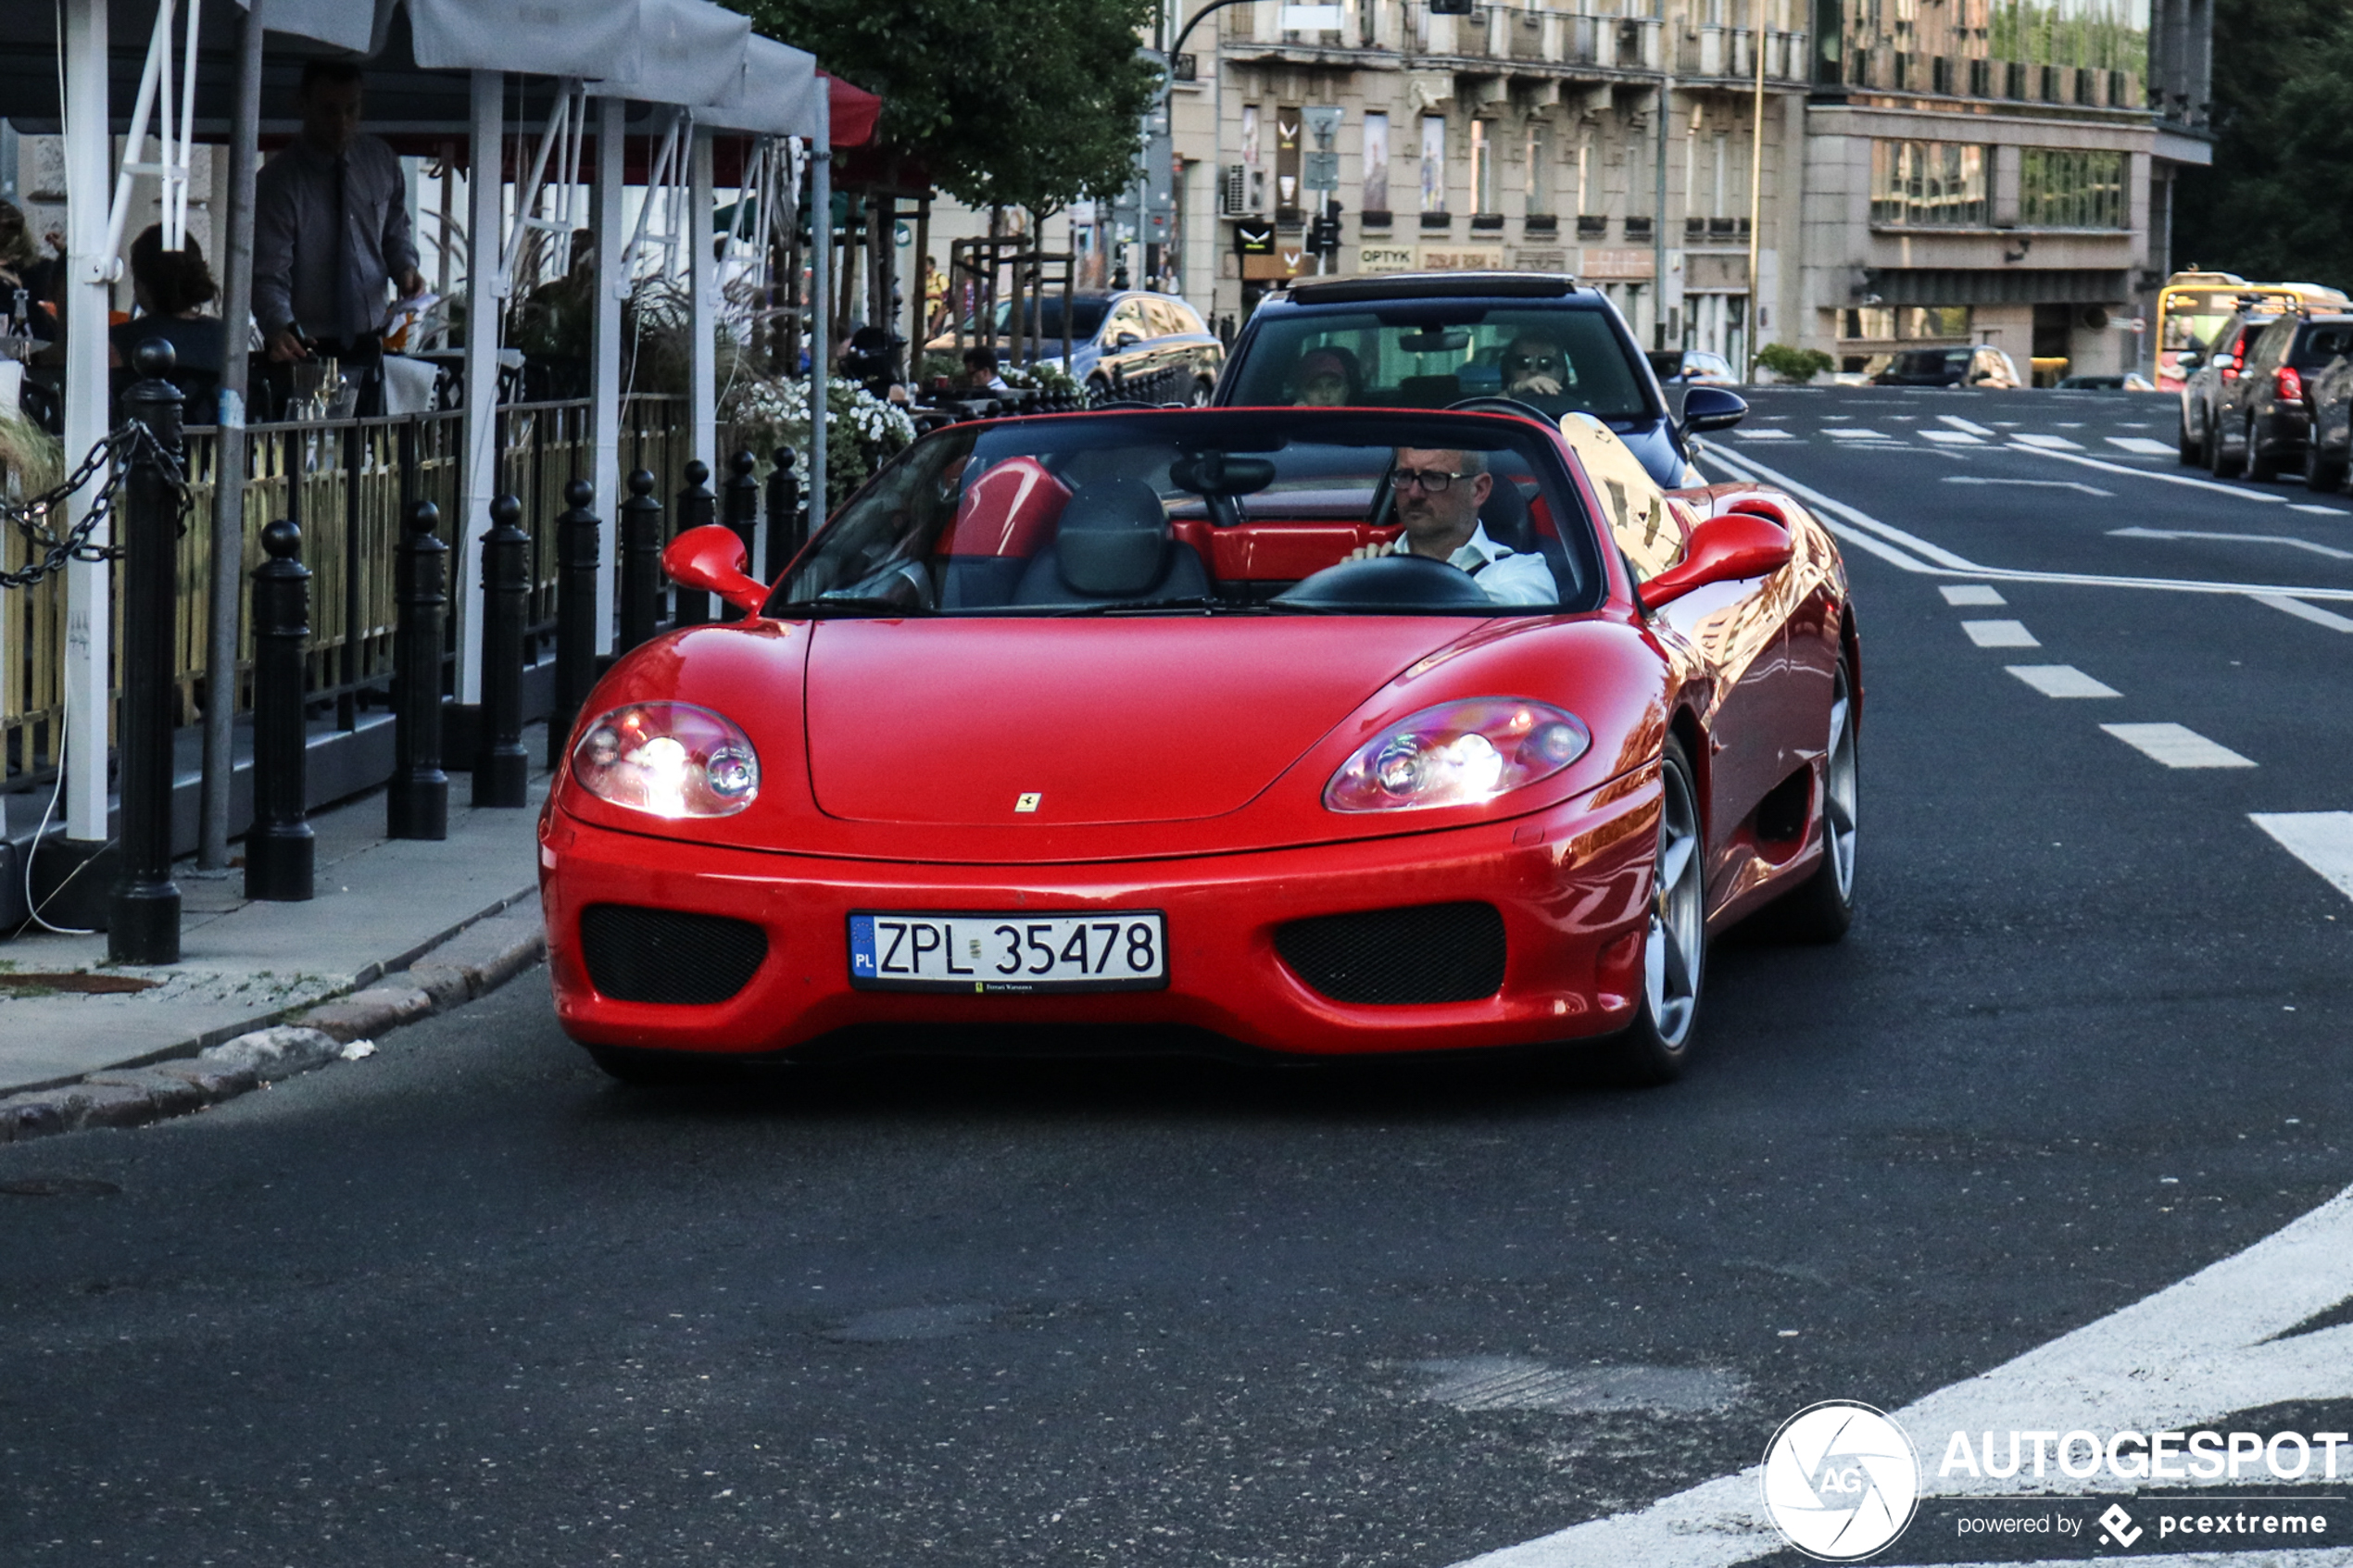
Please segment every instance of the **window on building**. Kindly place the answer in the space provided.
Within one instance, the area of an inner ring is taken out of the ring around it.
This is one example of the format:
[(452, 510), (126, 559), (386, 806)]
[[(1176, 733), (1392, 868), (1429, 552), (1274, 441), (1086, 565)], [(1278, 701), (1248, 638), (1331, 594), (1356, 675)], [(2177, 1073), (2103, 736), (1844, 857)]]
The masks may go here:
[(1527, 143), (1526, 212), (1530, 216), (1547, 216), (1554, 212), (1554, 165), (1552, 154), (1552, 128), (1540, 120), (1529, 124)]
[(1387, 113), (1372, 112), (1365, 116), (1363, 136), (1363, 171), (1359, 210), (1368, 213), (1388, 213), (1390, 209), (1389, 181), (1390, 151), (1390, 121)]
[(1491, 213), (1498, 210), (1495, 197), (1493, 122), (1483, 119), (1473, 119), (1470, 128), (1471, 185), (1474, 209), (1478, 213)]
[(1906, 341), (1968, 340), (1971, 330), (1971, 314), (1969, 307), (1875, 307), (1846, 309), (1843, 314), (1843, 338), (1852, 339)]
[(2121, 151), (2026, 148), (2021, 150), (2020, 219), (2021, 226), (2093, 229), (2122, 229), (2128, 224), (2124, 185), (2125, 157)]
[(1873, 142), (1870, 216), (1873, 224), (1915, 226), (1982, 226), (1989, 221), (1986, 148), (1964, 143), (1882, 140)]
[(1420, 210), (1427, 214), (1442, 214), (1447, 210), (1445, 190), (1446, 172), (1445, 161), (1446, 122), (1443, 116), (1424, 116), (1421, 122)]

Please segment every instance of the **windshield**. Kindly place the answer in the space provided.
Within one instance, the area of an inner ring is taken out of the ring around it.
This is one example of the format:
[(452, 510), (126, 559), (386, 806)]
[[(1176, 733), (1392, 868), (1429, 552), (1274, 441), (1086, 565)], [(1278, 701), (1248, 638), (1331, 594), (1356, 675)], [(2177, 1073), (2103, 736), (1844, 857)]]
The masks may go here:
[(1600, 309), (1518, 305), (1491, 307), (1446, 300), (1404, 304), (1349, 312), (1285, 312), (1263, 318), (1228, 372), (1235, 388), (1220, 401), (1234, 406), (1314, 405), (1440, 408), (1469, 397), (1504, 395), (1527, 401), (1553, 419), (1576, 410), (1619, 422), (1655, 418), (1639, 356), (1620, 339), (1608, 315)]
[[(1091, 339), (1101, 328), (1109, 304), (1101, 298), (1077, 297), (1071, 300), (1071, 335), (1077, 339)], [(1057, 295), (1050, 295), (1033, 302), (1024, 315), (1035, 323), (1035, 336), (1058, 339), (1063, 335), (1063, 300)], [(993, 314), (998, 337), (1007, 337), (1013, 318), (1013, 302), (1009, 299), (999, 301)]]
[(1549, 432), (1526, 421), (1494, 418), (1316, 413), (1271, 420), (1263, 411), (1078, 416), (950, 427), (914, 444), (829, 521), (772, 597), (766, 612), (774, 616), (1037, 615), (1140, 613), (1490, 614), (1591, 608), (1603, 587), (1592, 532)]
[(1894, 368), (1900, 374), (1940, 374), (1949, 370), (1959, 370), (1967, 365), (1972, 351), (1966, 348), (1905, 351), (1896, 355)]
[(2160, 324), (2160, 349), (2174, 351), (2204, 348), (2214, 341), (2254, 291), (2242, 288), (2205, 290), (2167, 290)]

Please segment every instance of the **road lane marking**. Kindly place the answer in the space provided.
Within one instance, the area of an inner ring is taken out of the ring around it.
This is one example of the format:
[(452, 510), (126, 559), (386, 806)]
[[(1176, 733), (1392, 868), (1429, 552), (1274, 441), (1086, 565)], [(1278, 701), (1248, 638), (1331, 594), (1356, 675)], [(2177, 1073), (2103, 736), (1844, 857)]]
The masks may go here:
[(1833, 428), (1824, 427), (1819, 433), (1835, 439), (1891, 442), (1894, 439), (1879, 430), (1849, 427)]
[(1985, 441), (1982, 437), (1957, 431), (1922, 429), (1918, 433), (1923, 440), (1943, 445), (1983, 445)]
[(2101, 729), (2171, 769), (2253, 768), (2257, 763), (2179, 724), (2166, 723), (2120, 723), (2101, 725)]
[(2296, 512), (2339, 518), (2345, 518), (2349, 514), (2343, 508), (2322, 505), (2304, 503), (2289, 503), (2289, 509)]
[(1940, 593), (1949, 606), (2000, 606), (2007, 604), (2006, 598), (1992, 586), (1983, 584), (1940, 584)]
[(2353, 898), (2353, 812), (2321, 811), (2286, 813), (2251, 813), (2249, 821), (2345, 895)]
[[(1823, 525), (1838, 539), (1914, 574), (1989, 577), (2004, 582), (2252, 596), (2267, 595), (2353, 603), (2353, 589), (2221, 581), (2048, 571), (1985, 566), (1896, 528), (1750, 458), (1711, 449), (1705, 456), (1736, 479), (1780, 488), (1824, 514)], [(2115, 472), (2132, 474), (2137, 471), (2095, 463)]]
[(1715, 1369), (1632, 1365), (1555, 1368), (1539, 1361), (1515, 1356), (1474, 1356), (1415, 1361), (1411, 1369), (1433, 1379), (1419, 1397), (1463, 1411), (1543, 1410), (1570, 1413), (1629, 1411), (1647, 1411), (1692, 1414), (1718, 1411), (1736, 1402), (1748, 1388), (1745, 1377)]
[(2127, 452), (2150, 456), (2176, 456), (2176, 449), (2171, 444), (2144, 436), (2108, 436), (2104, 438), (2108, 445)]
[(2135, 526), (2108, 531), (2110, 537), (2222, 541), (2235, 543), (2259, 543), (2280, 545), (2302, 549), (2332, 558), (2353, 559), (2353, 552), (2291, 536), (2246, 534), (2233, 533), (2153, 529)]
[(2082, 451), (2080, 444), (2065, 437), (2033, 433), (2017, 433), (2011, 438), (2016, 442), (2038, 448), (2057, 451)]
[(2123, 694), (2070, 665), (2041, 665), (2037, 666), (2007, 666), (2007, 671), (2047, 696), (2054, 698), (2118, 698)]
[(2259, 594), (2249, 596), (2254, 601), (2273, 608), (2338, 632), (2353, 632), (2353, 620), (2287, 596)]
[(1977, 437), (1992, 437), (1997, 433), (1994, 430), (1956, 415), (1941, 414), (1936, 416), (1938, 421), (1950, 428)]
[[(1948, 1432), (2015, 1428), (2024, 1417), (2057, 1430), (2182, 1431), (2270, 1405), (2353, 1398), (2353, 1323), (2296, 1334), (2296, 1327), (2353, 1298), (2353, 1187), (2272, 1235), (2157, 1293), (1980, 1374), (1945, 1386), (1892, 1413), (1927, 1452), (1940, 1451)], [(1728, 1568), (1784, 1549), (1764, 1512), (1758, 1465), (1659, 1499), (1645, 1509), (1597, 1519), (1468, 1560), (1456, 1568)], [(1920, 1488), (1926, 1496), (1994, 1496), (2018, 1492), (2085, 1493), (2100, 1487), (2100, 1478), (1946, 1476), (1924, 1470)]]
[(2035, 445), (2012, 445), (2009, 449), (2065, 461), (2109, 472), (2214, 492), (2264, 504), (2283, 504), (2285, 497), (2213, 480), (2122, 466), (2083, 454), (2057, 451)]
[(1734, 434), (1740, 439), (1745, 441), (1792, 441), (1799, 439), (1793, 432), (1775, 428), (1757, 428), (1736, 431)]
[(2115, 492), (2077, 482), (1985, 477), (1969, 475), (1951, 475), (1944, 478), (1944, 483), (1956, 484), (2020, 486), (2024, 487), (2068, 489), (2098, 497), (2112, 497)]
[(1961, 621), (1961, 627), (1975, 646), (1983, 648), (2016, 647), (2033, 647), (2041, 646), (2020, 621), (2012, 620), (1979, 620)]

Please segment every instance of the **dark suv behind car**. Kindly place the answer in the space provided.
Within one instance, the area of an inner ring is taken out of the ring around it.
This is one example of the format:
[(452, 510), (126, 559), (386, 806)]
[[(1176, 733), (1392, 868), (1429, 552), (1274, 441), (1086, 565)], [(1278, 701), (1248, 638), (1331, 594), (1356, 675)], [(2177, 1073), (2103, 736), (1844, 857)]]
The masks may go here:
[[(1358, 407), (1443, 408), (1471, 399), (1509, 399), (1553, 422), (1572, 412), (1592, 415), (1617, 434), (1655, 483), (1671, 489), (1698, 483), (1685, 423), (1673, 416), (1647, 358), (1617, 309), (1601, 293), (1560, 273), (1441, 272), (1385, 274), (1302, 281), (1259, 306), (1235, 345), (1214, 395), (1219, 406), (1258, 407), (1328, 402)], [(1721, 429), (1739, 419), (1740, 399), (1723, 389), (1701, 386), (1689, 394), (1695, 404), (1705, 395), (1707, 413), (1687, 406), (1691, 425)]]
[(2312, 422), (2307, 382), (2353, 347), (2353, 314), (2285, 315), (2261, 330), (2247, 348), (2239, 373), (2220, 385), (2209, 439), (2212, 472), (2223, 477), (2243, 468), (2249, 479), (2267, 482), (2275, 479), (2285, 464), (2303, 465)]
[(2013, 389), (2021, 385), (2014, 365), (2001, 350), (1987, 345), (1945, 347), (1897, 351), (1888, 365), (1870, 378), (1873, 384), (1922, 387), (1973, 386)]

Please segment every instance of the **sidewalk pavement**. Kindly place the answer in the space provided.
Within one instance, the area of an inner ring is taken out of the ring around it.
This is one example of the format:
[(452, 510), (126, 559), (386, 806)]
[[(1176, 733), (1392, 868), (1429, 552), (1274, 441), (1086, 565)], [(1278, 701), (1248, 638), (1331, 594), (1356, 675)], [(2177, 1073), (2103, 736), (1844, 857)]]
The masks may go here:
[(385, 840), (384, 792), (375, 790), (310, 818), (316, 839), (316, 897), (304, 903), (246, 901), (241, 869), (203, 874), (187, 859), (174, 868), (183, 904), (182, 963), (167, 967), (109, 966), (105, 935), (56, 935), (32, 925), (0, 945), (0, 1141), (81, 1125), (144, 1121), (123, 1079), (144, 1086), (153, 1115), (190, 1108), (183, 1086), (200, 1078), (220, 1080), (195, 1104), (343, 1055), (366, 1054), (354, 1041), (477, 996), (535, 963), (545, 955), (536, 897), (535, 822), (549, 780), (535, 776), (527, 809), (475, 809), (465, 804), (469, 778), (455, 774), (446, 842)]

